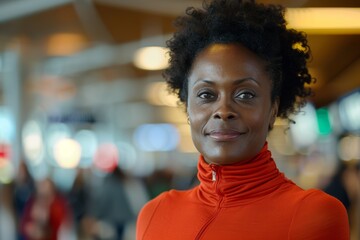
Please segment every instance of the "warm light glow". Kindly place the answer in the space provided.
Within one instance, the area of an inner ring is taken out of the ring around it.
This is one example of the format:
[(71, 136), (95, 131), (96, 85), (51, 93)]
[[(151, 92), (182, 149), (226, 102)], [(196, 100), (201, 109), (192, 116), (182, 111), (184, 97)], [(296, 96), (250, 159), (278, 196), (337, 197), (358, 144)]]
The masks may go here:
[(180, 152), (189, 153), (193, 153), (198, 152), (193, 143), (191, 135), (190, 126), (187, 124), (178, 124), (177, 127), (180, 137), (179, 146), (178, 144), (178, 149)]
[(165, 107), (159, 109), (159, 115), (164, 122), (175, 124), (180, 124), (187, 123), (187, 116), (183, 109), (184, 108), (176, 107)]
[(167, 49), (162, 47), (150, 46), (152, 47), (144, 47), (137, 50), (134, 57), (134, 63), (136, 67), (147, 70), (160, 70), (166, 68), (168, 65), (168, 58)]
[(275, 126), (288, 126), (289, 124), (288, 120), (287, 120), (280, 118), (276, 118), (274, 125)]
[(340, 158), (343, 160), (347, 161), (354, 160), (360, 160), (360, 136), (346, 136), (339, 141), (338, 149)]
[(22, 133), (22, 140), (24, 151), (25, 156), (29, 163), (36, 165), (38, 164), (43, 160), (45, 152), (44, 142), (43, 141), (41, 128), (37, 122), (35, 121), (28, 121), (24, 126)]
[(55, 123), (57, 124), (52, 124), (49, 126), (48, 126), (46, 130), (47, 134), (46, 139), (46, 143), (47, 149), (50, 154), (54, 153), (54, 146), (56, 145), (59, 140), (66, 138), (70, 138), (71, 135), (70, 128), (66, 125), (62, 123)]
[(292, 28), (310, 33), (319, 34), (360, 34), (360, 8), (288, 8), (285, 16), (288, 22), (288, 28)]
[(59, 140), (54, 147), (54, 157), (59, 166), (65, 168), (74, 168), (78, 166), (80, 160), (81, 154), (81, 147), (79, 143), (72, 139), (68, 138), (64, 138), (60, 140)]
[(58, 33), (60, 34), (55, 34), (50, 37), (49, 38), (47, 44), (47, 53), (48, 55), (57, 56), (66, 56), (71, 55), (83, 49), (85, 45), (86, 41), (84, 37), (81, 35), (74, 33)]
[(154, 82), (149, 85), (147, 89), (147, 98), (150, 103), (155, 105), (159, 105), (176, 107), (177, 105), (178, 99), (176, 95), (169, 92), (167, 88), (167, 86), (165, 82)]
[[(5, 184), (11, 183), (15, 176), (15, 170), (11, 162), (7, 161), (2, 165), (0, 167), (0, 183)], [(1, 163), (1, 158), (0, 161)]]
[(8, 159), (0, 156), (0, 168), (4, 167), (9, 161)]

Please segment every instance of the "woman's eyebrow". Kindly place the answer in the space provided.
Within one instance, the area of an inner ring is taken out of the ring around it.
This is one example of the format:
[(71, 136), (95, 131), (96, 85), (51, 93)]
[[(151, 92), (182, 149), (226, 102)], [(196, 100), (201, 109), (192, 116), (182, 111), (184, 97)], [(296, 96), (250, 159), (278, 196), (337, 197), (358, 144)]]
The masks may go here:
[(247, 81), (250, 81), (256, 83), (259, 87), (260, 85), (260, 83), (255, 79), (251, 77), (247, 77), (245, 78), (239, 79), (234, 81), (233, 85), (237, 85)]
[[(260, 86), (260, 83), (255, 79), (251, 77), (248, 77), (244, 78), (238, 79), (234, 81), (233, 85), (238, 85), (242, 83), (247, 81), (251, 81), (255, 83), (259, 86)], [(195, 81), (193, 85), (194, 86), (201, 83), (205, 83), (211, 85), (215, 85), (216, 83), (216, 81), (209, 80), (205, 79), (199, 79)]]
[(203, 79), (200, 79), (196, 80), (192, 86), (198, 85), (198, 84), (202, 83), (206, 83), (210, 85), (215, 85), (215, 82), (211, 80)]

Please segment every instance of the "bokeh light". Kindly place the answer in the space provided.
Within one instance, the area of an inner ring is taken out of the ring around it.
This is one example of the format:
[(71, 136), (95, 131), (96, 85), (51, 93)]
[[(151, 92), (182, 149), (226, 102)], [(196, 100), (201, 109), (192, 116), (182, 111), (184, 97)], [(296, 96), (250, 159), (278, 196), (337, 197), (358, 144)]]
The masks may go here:
[(15, 126), (14, 125), (12, 120), (11, 119), (11, 114), (8, 108), (0, 106), (0, 124), (1, 128), (0, 135), (0, 141), (4, 141), (9, 142), (12, 140), (13, 135)]
[(64, 138), (60, 140), (59, 140), (54, 147), (54, 151), (53, 154), (56, 161), (59, 165), (60, 167), (65, 168), (73, 168), (77, 167), (80, 161), (81, 155), (81, 148), (80, 144), (76, 141), (72, 139), (68, 138)]
[(70, 138), (71, 134), (71, 132), (68, 126), (62, 123), (55, 123), (48, 126), (47, 131), (47, 138), (46, 136), (47, 144), (47, 149), (49, 153), (53, 153), (54, 150), (53, 149), (57, 142), (62, 139), (65, 138)]
[(29, 163), (34, 164), (39, 164), (44, 159), (45, 151), (41, 128), (39, 124), (35, 121), (29, 121), (24, 125), (22, 133), (22, 142), (25, 156)]
[(341, 124), (343, 125), (343, 128), (349, 131), (360, 131), (360, 90), (349, 95), (341, 100), (339, 104), (339, 112)]
[(345, 161), (356, 160), (360, 160), (360, 136), (350, 135), (348, 136), (346, 136), (340, 139), (338, 146), (339, 157), (343, 160)]
[(168, 49), (163, 47), (155, 46), (150, 46), (148, 47), (144, 47), (137, 50), (134, 57), (134, 65), (139, 68), (147, 70), (160, 70), (166, 68), (168, 65), (168, 57), (167, 53)]
[(119, 154), (118, 150), (115, 144), (111, 143), (102, 143), (98, 148), (95, 153), (94, 159), (93, 163), (95, 167), (104, 172), (111, 172), (118, 166)]
[(134, 136), (134, 140), (137, 147), (143, 151), (170, 151), (176, 149), (179, 142), (179, 135), (177, 129), (173, 125), (169, 124), (145, 124), (139, 126), (135, 131)]
[(6, 161), (10, 161), (10, 145), (3, 143), (0, 142), (0, 168), (2, 163), (2, 162)]
[(147, 99), (151, 104), (175, 107), (178, 105), (178, 99), (176, 95), (169, 92), (168, 88), (165, 82), (152, 82), (147, 88)]
[(96, 151), (98, 145), (98, 141), (96, 136), (94, 132), (90, 130), (86, 130), (84, 129), (79, 131), (75, 134), (74, 139), (80, 144), (81, 148), (81, 159), (79, 165), (79, 166), (84, 168), (89, 167), (92, 165), (93, 158)]
[(0, 183), (5, 184), (11, 183), (14, 179), (15, 175), (15, 170), (13, 165), (10, 161), (2, 160), (0, 157)]
[(308, 147), (314, 143), (317, 139), (319, 133), (316, 112), (314, 107), (312, 104), (308, 103), (301, 109), (299, 113), (291, 118), (297, 123), (290, 125), (290, 131), (293, 143), (296, 149), (302, 149)]

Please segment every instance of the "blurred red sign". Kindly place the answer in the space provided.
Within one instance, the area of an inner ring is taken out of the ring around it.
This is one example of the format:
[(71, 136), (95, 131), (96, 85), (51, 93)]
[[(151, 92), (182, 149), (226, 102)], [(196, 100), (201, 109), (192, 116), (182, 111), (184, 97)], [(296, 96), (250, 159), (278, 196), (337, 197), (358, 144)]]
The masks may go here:
[(0, 142), (0, 158), (9, 159), (10, 155), (10, 145), (6, 144), (1, 144)]

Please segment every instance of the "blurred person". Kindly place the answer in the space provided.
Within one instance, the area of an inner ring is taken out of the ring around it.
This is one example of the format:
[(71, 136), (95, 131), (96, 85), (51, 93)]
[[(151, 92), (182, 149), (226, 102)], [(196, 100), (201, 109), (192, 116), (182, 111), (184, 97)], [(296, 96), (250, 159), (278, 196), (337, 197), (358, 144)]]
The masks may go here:
[(15, 222), (14, 211), (12, 201), (13, 190), (13, 186), (12, 184), (8, 184), (4, 185), (0, 184), (0, 240), (15, 240), (16, 238), (16, 226)]
[(344, 173), (344, 177), (343, 181), (350, 200), (349, 215), (351, 235), (351, 240), (356, 240), (360, 239), (360, 184), (360, 180), (359, 163), (355, 161), (352, 163), (350, 163), (347, 169)]
[(348, 167), (345, 162), (340, 162), (339, 167), (338, 167), (336, 172), (332, 178), (331, 179), (331, 180), (324, 189), (325, 192), (335, 197), (341, 201), (347, 210), (348, 211), (349, 211), (351, 203), (349, 193), (345, 184), (345, 180), (348, 179), (349, 173)]
[(329, 183), (324, 189), (325, 192), (337, 198), (343, 203), (347, 210), (349, 216), (351, 235), (351, 239), (359, 239), (359, 229), (360, 223), (359, 214), (360, 208), (359, 204), (360, 198), (360, 177), (359, 164), (355, 161), (349, 161), (347, 162), (341, 161), (336, 172)]
[(124, 187), (125, 175), (117, 166), (113, 171), (113, 172), (106, 176), (103, 182), (99, 188), (94, 190), (94, 194), (91, 198), (86, 215), (82, 220), (82, 227), (85, 239), (117, 240), (123, 239), (123, 236), (126, 225), (134, 218), (134, 214)]
[(72, 187), (68, 193), (66, 195), (69, 202), (71, 209), (72, 214), (73, 212), (74, 225), (74, 229), (76, 229), (77, 233), (80, 234), (81, 228), (81, 222), (86, 213), (86, 207), (88, 203), (90, 194), (89, 192), (90, 190), (85, 180), (85, 173), (83, 169), (79, 169), (76, 177)]
[(346, 210), (339, 200), (319, 190), (303, 190), (279, 172), (268, 148), (266, 137), (273, 127), (276, 117), (287, 119), (303, 105), (311, 92), (307, 87), (312, 81), (306, 65), (310, 52), (305, 34), (291, 29), (287, 29), (284, 14), (285, 9), (280, 6), (258, 4), (254, 1), (230, 0), (214, 0), (203, 4), (203, 9), (188, 8), (185, 15), (176, 20), (177, 31), (167, 44), (170, 50), (170, 64), (164, 75), (170, 87), (185, 105), (194, 145), (200, 153), (198, 164), (198, 176), (200, 184), (192, 189), (185, 191), (173, 190), (163, 193), (145, 205), (139, 215), (137, 223), (137, 239), (172, 239), (228, 239), (304, 239), (321, 240), (328, 239), (349, 240), (349, 228)]
[(58, 240), (61, 231), (70, 231), (72, 218), (66, 199), (59, 193), (50, 179), (43, 179), (36, 182), (36, 190), (32, 197), (30, 198), (25, 207), (24, 214), (21, 220), (21, 230), (26, 240)]
[(171, 184), (173, 176), (173, 173), (169, 170), (164, 169), (166, 170), (157, 170), (152, 174), (146, 178), (146, 184), (149, 195), (151, 199), (157, 196), (161, 193), (165, 191), (167, 191), (171, 189)]
[[(29, 172), (26, 164), (24, 161), (20, 161), (17, 174), (16, 176), (14, 190), (14, 199), (13, 197), (15, 210), (17, 225), (17, 229), (21, 228), (20, 227), (19, 224), (19, 220), (20, 220), (24, 213), (25, 206), (34, 192), (35, 190), (34, 182)], [(20, 240), (24, 239), (24, 237), (21, 232), (22, 231), (17, 231), (18, 236), (18, 240)]]

